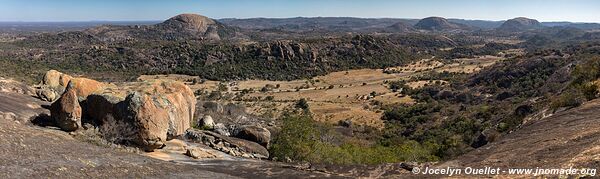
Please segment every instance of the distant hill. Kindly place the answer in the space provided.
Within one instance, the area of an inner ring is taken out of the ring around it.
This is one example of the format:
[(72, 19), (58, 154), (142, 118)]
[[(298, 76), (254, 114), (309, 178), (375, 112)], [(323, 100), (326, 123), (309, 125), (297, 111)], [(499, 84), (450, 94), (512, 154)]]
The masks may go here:
[(544, 27), (540, 22), (534, 19), (531, 19), (523, 17), (519, 17), (517, 18), (511, 19), (504, 22), (501, 26), (497, 28), (498, 31), (509, 32), (518, 32), (523, 31), (540, 29)]
[(456, 30), (465, 30), (470, 29), (469, 26), (462, 24), (454, 23), (450, 22), (446, 19), (441, 17), (429, 17), (421, 20), (414, 26), (415, 28), (423, 30), (439, 31)]
[(83, 31), (95, 37), (104, 41), (116, 41), (132, 39), (156, 39), (169, 40), (186, 39), (209, 40), (218, 40), (234, 38), (240, 35), (235, 28), (229, 27), (221, 23), (207, 17), (195, 14), (182, 14), (171, 18), (161, 23), (150, 25), (131, 25), (127, 26), (117, 25), (104, 25), (88, 29)]
[(399, 22), (387, 27), (386, 28), (385, 30), (389, 32), (410, 32), (415, 30), (412, 25), (404, 22)]
[[(420, 19), (386, 18), (366, 18), (344, 17), (297, 17), (293, 18), (255, 18), (241, 19), (229, 18), (216, 20), (226, 25), (243, 29), (261, 30), (268, 29), (275, 29), (287, 31), (293, 31), (300, 32), (322, 30), (328, 31), (349, 32), (377, 32), (382, 30), (388, 32), (397, 30), (398, 28), (403, 29), (402, 25), (408, 25), (413, 26), (419, 23)], [(449, 29), (480, 29), (487, 30), (500, 28), (506, 21), (473, 20), (459, 19), (447, 19), (439, 17), (433, 19), (442, 22), (442, 26), (449, 27)], [(596, 23), (551, 22), (541, 22), (543, 27), (562, 26), (569, 27), (573, 27), (585, 30), (600, 29), (600, 24)], [(509, 25), (515, 21), (519, 22), (519, 18), (513, 20), (506, 25)]]
[[(216, 20), (204, 17), (209, 24), (213, 26), (222, 26), (217, 29), (228, 29), (264, 30), (276, 32), (279, 31), (304, 32), (326, 31), (335, 32), (405, 32), (405, 25), (414, 26), (421, 20), (417, 19), (387, 18), (366, 18), (344, 17), (306, 17), (284, 18), (257, 18), (239, 19), (229, 18)], [(84, 30), (90, 28), (101, 26), (106, 26), (99, 29), (105, 29), (108, 27), (120, 26), (114, 30), (123, 30), (128, 29), (122, 26), (138, 26), (143, 28), (157, 24), (164, 23), (163, 21), (82, 21), (80, 22), (0, 22), (0, 32), (18, 33), (29, 32), (54, 32)], [(473, 29), (480, 29), (485, 30), (496, 29), (503, 25), (506, 21), (472, 20), (450, 18), (445, 20), (451, 24), (457, 24), (469, 27)], [(595, 30), (600, 29), (600, 23), (553, 22), (541, 22), (543, 27), (572, 27), (584, 30)], [(178, 22), (175, 19), (184, 19), (195, 15), (191, 14), (184, 15), (174, 19), (171, 22)], [(203, 20), (203, 16), (198, 18)]]
[(0, 22), (0, 32), (55, 32), (68, 31), (85, 30), (85, 29), (108, 24), (117, 25), (150, 25), (159, 23), (162, 21), (75, 21), (71, 22)]
[(494, 29), (499, 27), (506, 21), (497, 21), (479, 20), (475, 20), (455, 19), (448, 19), (449, 22), (458, 24), (462, 24), (482, 29)]
[(570, 27), (576, 28), (584, 30), (587, 30), (600, 29), (600, 23), (583, 23), (565, 22), (541, 22), (543, 26), (553, 27), (557, 26)]
[(260, 18), (238, 19), (223, 19), (217, 20), (224, 24), (245, 29), (279, 29), (289, 31), (312, 31), (316, 30), (335, 31), (349, 32), (356, 31), (363, 31), (377, 29), (383, 29), (400, 22), (411, 24), (416, 23), (416, 20), (406, 19), (380, 18), (364, 18), (342, 17), (296, 17), (294, 18)]

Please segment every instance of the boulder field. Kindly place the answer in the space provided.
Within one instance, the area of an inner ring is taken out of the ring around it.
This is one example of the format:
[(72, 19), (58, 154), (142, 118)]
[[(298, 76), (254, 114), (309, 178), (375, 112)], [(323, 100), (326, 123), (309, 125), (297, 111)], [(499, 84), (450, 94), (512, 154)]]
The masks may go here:
[(195, 111), (196, 99), (191, 89), (181, 82), (165, 80), (157, 80), (117, 84), (104, 83), (85, 78), (77, 78), (55, 71), (49, 71), (45, 76), (38, 90), (38, 96), (42, 99), (50, 99), (46, 94), (60, 96), (51, 106), (51, 116), (57, 126), (66, 131), (74, 131), (82, 128), (88, 124), (97, 127), (104, 138), (112, 142), (137, 145), (145, 150), (150, 151), (162, 147), (167, 140), (184, 134), (189, 127)]

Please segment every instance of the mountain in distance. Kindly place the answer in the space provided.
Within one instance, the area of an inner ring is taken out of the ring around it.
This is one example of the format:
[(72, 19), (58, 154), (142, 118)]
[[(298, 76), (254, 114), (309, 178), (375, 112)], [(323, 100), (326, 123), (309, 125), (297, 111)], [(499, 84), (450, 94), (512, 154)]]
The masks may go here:
[(587, 30), (600, 29), (600, 24), (598, 23), (586, 23), (568, 22), (541, 22), (543, 26), (552, 27), (558, 26), (567, 27), (579, 28), (577, 29)]
[(519, 17), (512, 19), (508, 20), (505, 22), (499, 27), (495, 30), (506, 32), (516, 32), (532, 30), (536, 30), (544, 28), (544, 26), (538, 21), (534, 19), (531, 19), (523, 17)]
[(131, 25), (127, 26), (119, 25), (104, 25), (88, 29), (83, 31), (104, 41), (115, 41), (131, 39), (154, 39), (173, 40), (184, 39), (207, 40), (218, 40), (229, 39), (241, 36), (237, 29), (225, 25), (207, 17), (195, 14), (180, 14), (160, 23), (152, 25)]
[[(240, 36), (242, 32), (237, 31), (241, 29), (252, 30), (279, 30), (297, 32), (305, 32), (319, 30), (335, 32), (406, 32), (403, 30), (410, 29), (402, 26), (409, 25), (414, 27), (421, 19), (385, 18), (367, 18), (345, 17), (305, 17), (283, 18), (250, 18), (244, 19), (228, 18), (215, 20), (200, 15), (190, 14), (183, 14), (166, 21), (161, 20), (151, 21), (92, 21), (70, 22), (0, 22), (0, 32), (54, 32), (79, 31), (93, 28), (88, 32), (105, 33), (112, 36), (104, 37), (108, 39), (116, 38), (148, 36), (143, 34), (131, 32), (125, 32), (135, 29), (149, 32), (155, 36), (159, 36), (162, 38), (183, 38), (174, 34), (163, 34), (164, 31), (182, 30), (190, 32), (187, 37), (208, 39), (226, 39)], [(507, 21), (475, 20), (449, 18), (445, 20), (452, 26), (452, 24), (466, 25), (475, 29), (489, 30), (498, 28)], [(572, 27), (584, 30), (591, 30), (600, 29), (600, 23), (555, 22), (541, 22), (543, 27)], [(181, 23), (193, 24), (198, 22), (198, 24), (189, 26), (185, 25), (181, 26), (176, 24)], [(218, 38), (214, 34), (214, 29), (217, 29)], [(155, 24), (160, 24), (160, 28), (156, 28)], [(210, 26), (214, 28), (205, 28), (202, 26)], [(201, 30), (194, 30), (193, 26)], [(208, 34), (203, 30), (209, 30)], [(123, 37), (119, 37), (120, 33)]]
[(295, 17), (293, 18), (259, 18), (237, 19), (233, 18), (219, 19), (218, 21), (226, 25), (238, 27), (244, 29), (260, 30), (269, 29), (278, 29), (290, 31), (310, 31), (317, 30), (340, 31), (359, 31), (371, 29), (383, 29), (400, 22), (411, 24), (416, 23), (416, 20), (406, 19), (382, 18), (366, 18), (344, 17)]
[(435, 31), (440, 31), (459, 30), (465, 30), (472, 29), (468, 26), (463, 24), (454, 23), (450, 22), (446, 19), (441, 17), (430, 17), (422, 19), (421, 19), (418, 23), (413, 26), (417, 29)]
[[(391, 18), (367, 18), (345, 17), (295, 17), (293, 18), (252, 18), (242, 19), (232, 18), (218, 19), (217, 21), (230, 26), (238, 27), (244, 29), (277, 29), (293, 31), (305, 31), (318, 29), (323, 30), (329, 30), (333, 31), (338, 30), (348, 31), (370, 29), (383, 29), (390, 30), (389, 28), (395, 24), (401, 22), (413, 26), (417, 24), (421, 19)], [(445, 20), (451, 24), (464, 25), (478, 29), (490, 30), (498, 28), (507, 20), (500, 20), (496, 21), (490, 20), (473, 20), (463, 19), (449, 18)], [(547, 27), (558, 26), (564, 26), (573, 27), (585, 30), (600, 29), (600, 23), (585, 23), (563, 22), (541, 22), (543, 26)]]
[(207, 17), (195, 14), (182, 14), (171, 18), (165, 21), (154, 26), (154, 27), (163, 31), (167, 33), (186, 33), (190, 36), (199, 36), (215, 40), (220, 40), (221, 36), (220, 31), (228, 28), (219, 23)]
[(399, 22), (385, 28), (385, 31), (392, 32), (410, 32), (415, 31), (414, 27), (410, 24), (403, 22)]
[(506, 21), (501, 21), (481, 20), (474, 20), (460, 19), (456, 19), (450, 18), (452, 19), (447, 19), (450, 23), (454, 23), (467, 25), (469, 26), (478, 28), (483, 29), (494, 29), (499, 27)]

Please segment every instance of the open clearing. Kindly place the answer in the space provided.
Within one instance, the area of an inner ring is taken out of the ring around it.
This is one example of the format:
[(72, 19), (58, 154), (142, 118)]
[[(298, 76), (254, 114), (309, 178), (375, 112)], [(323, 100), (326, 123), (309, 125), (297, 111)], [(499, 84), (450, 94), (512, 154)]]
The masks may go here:
[(384, 123), (381, 119), (383, 112), (378, 106), (401, 103), (406, 104), (413, 104), (414, 100), (409, 97), (393, 91), (388, 88), (387, 82), (403, 80), (407, 81), (407, 85), (412, 88), (421, 88), (428, 85), (448, 85), (447, 81), (438, 80), (424, 81), (408, 81), (414, 76), (433, 71), (438, 72), (467, 73), (475, 73), (505, 58), (501, 57), (507, 54), (518, 54), (520, 49), (510, 49), (496, 56), (482, 56), (474, 58), (466, 58), (449, 60), (423, 59), (407, 65), (382, 69), (364, 69), (334, 72), (327, 75), (307, 79), (288, 81), (251, 80), (241, 81), (233, 81), (223, 82), (202, 80), (198, 77), (182, 75), (145, 75), (138, 78), (141, 80), (161, 78), (186, 82), (193, 90), (210, 91), (218, 91), (238, 97), (229, 99), (217, 99), (223, 102), (232, 102), (245, 106), (248, 113), (271, 118), (278, 118), (283, 111), (293, 107), (297, 101), (303, 98), (307, 100), (315, 120), (327, 123), (335, 124), (343, 120), (351, 120), (353, 124), (370, 126), (380, 129), (384, 127)]

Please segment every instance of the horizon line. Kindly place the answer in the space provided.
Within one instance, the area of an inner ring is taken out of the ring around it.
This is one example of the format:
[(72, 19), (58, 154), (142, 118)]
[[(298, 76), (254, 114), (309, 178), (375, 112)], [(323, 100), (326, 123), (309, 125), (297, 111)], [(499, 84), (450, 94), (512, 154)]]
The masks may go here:
[[(241, 20), (246, 19), (282, 19), (305, 18), (345, 18), (368, 19), (387, 19), (410, 20), (418, 20), (423, 19), (428, 17), (419, 18), (401, 17), (368, 17), (346, 16), (304, 16), (282, 17), (269, 17), (260, 16), (256, 17), (228, 17), (214, 18), (208, 17), (211, 19), (217, 20), (230, 19), (237, 19)], [(58, 23), (91, 22), (160, 22), (164, 21), (169, 18), (158, 20), (157, 19), (151, 20), (147, 19), (141, 20), (126, 19), (114, 20), (0, 20), (0, 22), (5, 23)], [(558, 20), (539, 20), (534, 18), (530, 18), (531, 19), (537, 20), (542, 23), (570, 22), (571, 23), (600, 23), (600, 22), (596, 21), (580, 21)], [(510, 20), (510, 19), (497, 20), (493, 19), (479, 19), (461, 18), (445, 17), (441, 18), (456, 20), (479, 21), (500, 22)], [(442, 17), (440, 16), (427, 16), (430, 17)], [(196, 14), (195, 12), (191, 14)], [(201, 15), (200, 13), (196, 15)], [(518, 18), (517, 16), (513, 18)]]

